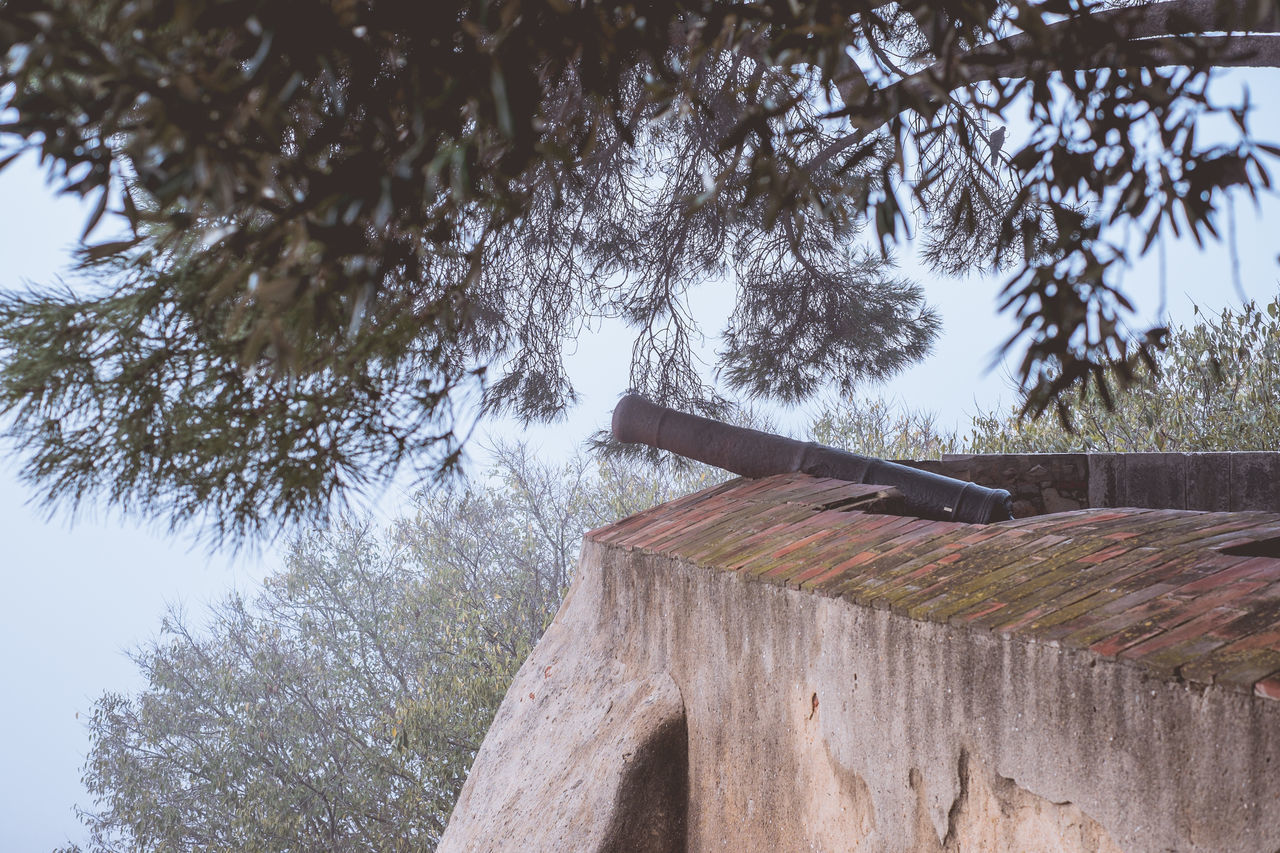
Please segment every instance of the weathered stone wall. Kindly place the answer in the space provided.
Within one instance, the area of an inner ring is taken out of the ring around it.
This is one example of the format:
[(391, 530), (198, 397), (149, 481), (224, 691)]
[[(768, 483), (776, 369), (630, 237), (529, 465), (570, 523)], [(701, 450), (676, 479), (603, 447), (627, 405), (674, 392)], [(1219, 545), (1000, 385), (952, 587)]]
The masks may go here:
[(881, 487), (794, 473), (720, 484), (589, 533), (573, 588), (554, 621), (513, 684), (476, 759), (440, 849), (444, 850), (705, 851), (1214, 851), (1280, 851), (1280, 513), (1094, 508), (979, 526), (866, 511), (884, 495)]
[(1280, 452), (1230, 452), (1226, 453), (1187, 453), (1091, 454), (1089, 458), (1090, 506), (1166, 507), (1210, 511), (1280, 511)]
[(907, 461), (903, 464), (984, 485), (1008, 489), (1013, 495), (1015, 518), (1084, 508), (1115, 507), (1167, 508), (1212, 511), (1280, 511), (1280, 452), (1223, 452), (1219, 453), (1101, 453), (953, 455), (938, 461)]
[(917, 468), (994, 488), (1005, 488), (1013, 495), (1013, 509), (1015, 518), (1086, 508), (1090, 506), (1090, 467), (1088, 454), (1064, 454), (957, 455), (944, 457), (941, 461), (905, 461), (901, 463)]
[(474, 765), (439, 850), (732, 851), (1275, 851), (1280, 842), (1280, 704), (1243, 693), (1177, 684), (1117, 661), (984, 631), (961, 630), (639, 551), (588, 542), (573, 589), (543, 640), (518, 675)]

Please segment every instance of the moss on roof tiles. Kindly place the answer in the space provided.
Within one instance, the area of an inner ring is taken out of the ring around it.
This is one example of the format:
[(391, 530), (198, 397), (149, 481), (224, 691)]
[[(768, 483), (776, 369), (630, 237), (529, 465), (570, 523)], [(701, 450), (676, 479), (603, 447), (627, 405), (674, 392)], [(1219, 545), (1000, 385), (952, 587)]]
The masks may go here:
[(926, 621), (947, 622), (973, 630), (990, 630), (1032, 642), (1051, 642), (1134, 663), (1158, 675), (1280, 699), (1280, 558), (1225, 555), (1221, 549), (1280, 536), (1280, 515), (1260, 512), (1226, 513), (1139, 509), (1080, 510), (982, 526), (869, 513), (865, 509), (893, 509), (896, 496), (891, 488), (787, 473), (757, 480), (735, 480), (651, 509), (587, 534), (602, 545), (647, 551), (737, 575), (748, 581), (781, 584)]

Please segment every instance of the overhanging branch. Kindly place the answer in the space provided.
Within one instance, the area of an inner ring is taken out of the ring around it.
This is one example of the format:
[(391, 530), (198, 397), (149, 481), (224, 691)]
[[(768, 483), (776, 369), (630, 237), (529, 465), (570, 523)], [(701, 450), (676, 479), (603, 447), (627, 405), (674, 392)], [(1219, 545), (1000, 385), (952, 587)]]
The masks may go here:
[(924, 105), (966, 85), (1040, 73), (1068, 72), (1111, 67), (1162, 67), (1203, 63), (1218, 67), (1280, 67), (1280, 38), (1270, 34), (1280, 33), (1280, 13), (1272, 13), (1256, 21), (1248, 22), (1249, 0), (1234, 0), (1226, 5), (1218, 0), (1173, 0), (1169, 2), (1106, 10), (1053, 24), (1040, 34), (1018, 33), (936, 62), (886, 86), (865, 94), (850, 86), (838, 87), (847, 107), (842, 111), (862, 135), (882, 125), (886, 116)]

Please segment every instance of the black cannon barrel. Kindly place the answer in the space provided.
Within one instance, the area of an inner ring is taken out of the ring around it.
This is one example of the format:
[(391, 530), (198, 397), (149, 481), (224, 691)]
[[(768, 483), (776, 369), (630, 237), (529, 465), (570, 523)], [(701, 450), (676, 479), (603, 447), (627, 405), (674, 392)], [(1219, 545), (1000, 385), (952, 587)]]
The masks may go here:
[(930, 519), (982, 523), (1012, 519), (1011, 496), (1007, 490), (994, 489), (882, 460), (724, 423), (663, 407), (634, 394), (623, 397), (613, 411), (612, 432), (620, 442), (645, 444), (685, 456), (751, 478), (794, 472), (897, 488), (904, 496), (908, 514)]

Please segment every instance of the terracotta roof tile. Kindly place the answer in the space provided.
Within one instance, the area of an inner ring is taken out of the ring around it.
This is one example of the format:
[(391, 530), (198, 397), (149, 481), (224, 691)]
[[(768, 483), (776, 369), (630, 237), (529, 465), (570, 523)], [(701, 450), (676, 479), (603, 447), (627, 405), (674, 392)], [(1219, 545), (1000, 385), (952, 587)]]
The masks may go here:
[(889, 507), (898, 496), (888, 488), (788, 473), (758, 480), (734, 480), (654, 508), (587, 534), (591, 540), (614, 547), (645, 550), (760, 581), (848, 599), (863, 606), (892, 610), (912, 618), (999, 632), (1027, 641), (1055, 643), (1114, 658), (1159, 675), (1280, 699), (1280, 558), (1225, 554), (1222, 550), (1280, 537), (1280, 515), (1260, 512), (1222, 513), (1135, 509), (1083, 510), (981, 526), (865, 512), (866, 507)]

